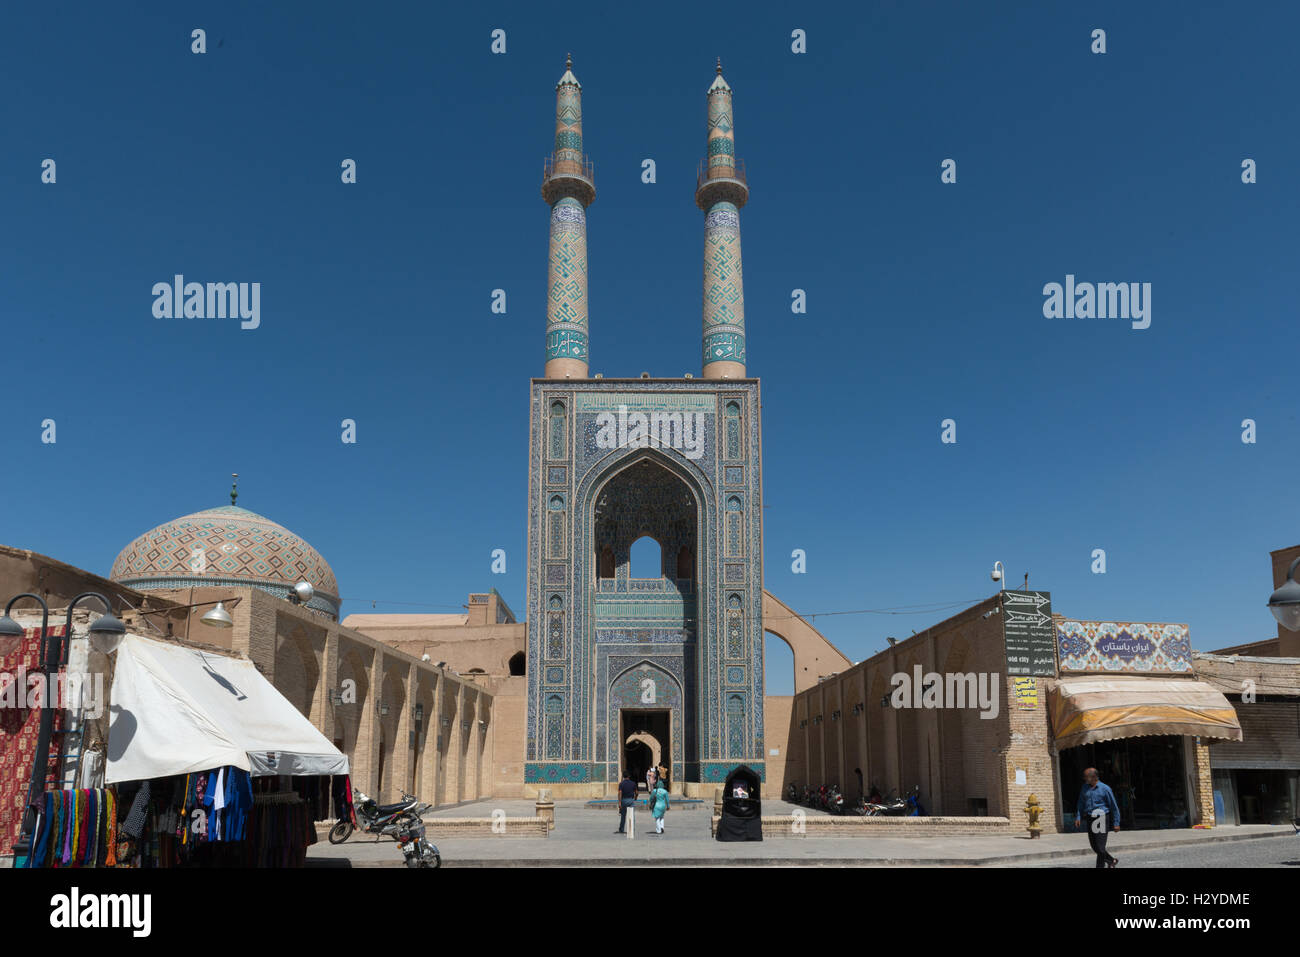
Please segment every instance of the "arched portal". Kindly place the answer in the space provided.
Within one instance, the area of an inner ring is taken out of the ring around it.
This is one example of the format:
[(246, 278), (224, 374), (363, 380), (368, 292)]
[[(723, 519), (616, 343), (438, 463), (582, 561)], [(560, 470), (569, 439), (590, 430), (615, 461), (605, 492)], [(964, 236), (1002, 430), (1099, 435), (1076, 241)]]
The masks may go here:
[[(700, 607), (697, 590), (702, 497), (677, 466), (656, 453), (647, 453), (613, 471), (591, 494), (591, 551), (600, 572), (591, 617), (582, 624), (591, 631), (589, 650), (596, 705), (594, 761), (604, 763), (605, 780), (617, 780), (622, 772), (628, 734), (643, 731), (660, 742), (661, 756), (673, 780), (688, 780), (699, 759), (697, 748)], [(651, 554), (648, 564), (638, 564), (636, 551), (644, 545)], [(614, 565), (611, 578), (599, 567), (602, 558)]]
[(642, 775), (651, 766), (657, 766), (662, 763), (663, 755), (663, 746), (658, 738), (646, 731), (638, 731), (628, 735), (625, 744), (625, 751), (630, 753), (633, 745), (638, 743), (648, 751), (647, 757), (650, 763), (641, 767)]

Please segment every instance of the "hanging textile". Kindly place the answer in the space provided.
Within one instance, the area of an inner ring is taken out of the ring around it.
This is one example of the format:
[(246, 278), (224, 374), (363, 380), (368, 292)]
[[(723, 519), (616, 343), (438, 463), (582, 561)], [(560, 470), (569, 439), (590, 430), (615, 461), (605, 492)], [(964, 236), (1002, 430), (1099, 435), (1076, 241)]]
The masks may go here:
[[(332, 777), (332, 794), (334, 809), (334, 817), (340, 820), (345, 820), (357, 827), (350, 780), (350, 775), (337, 775)], [(328, 813), (319, 818), (328, 818)]]
[(112, 849), (117, 839), (116, 796), (112, 788), (104, 789), (69, 789), (46, 792), (41, 799), (29, 855), (26, 866), (32, 868), (114, 866)]

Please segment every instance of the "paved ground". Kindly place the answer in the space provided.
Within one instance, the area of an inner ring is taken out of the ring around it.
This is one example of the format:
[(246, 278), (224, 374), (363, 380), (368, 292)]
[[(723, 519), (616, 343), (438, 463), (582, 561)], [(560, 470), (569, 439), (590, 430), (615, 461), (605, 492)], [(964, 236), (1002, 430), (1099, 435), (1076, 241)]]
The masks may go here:
[[(556, 803), (556, 826), (548, 838), (460, 838), (437, 841), (445, 866), (624, 866), (628, 864), (671, 866), (722, 866), (735, 860), (753, 864), (808, 866), (878, 866), (901, 865), (938, 866), (1090, 866), (1095, 862), (1084, 835), (1047, 835), (1032, 841), (1025, 834), (967, 837), (788, 838), (749, 843), (720, 843), (710, 839), (709, 809), (668, 811), (665, 835), (654, 835), (650, 815), (639, 812), (637, 837), (632, 841), (616, 833), (617, 813), (586, 809), (580, 801)], [(1290, 826), (1273, 827), (1260, 825), (1203, 830), (1130, 831), (1111, 836), (1110, 847), (1126, 866), (1210, 867), (1252, 865), (1257, 861), (1279, 867), (1300, 858), (1300, 840)], [(334, 846), (323, 841), (309, 849), (308, 863), (317, 866), (401, 866), (401, 856), (391, 839), (376, 844), (369, 836), (355, 836), (344, 845)], [(498, 807), (511, 817), (533, 815), (534, 803), (528, 800), (502, 800), (439, 809), (426, 817), (488, 817)], [(770, 814), (789, 813), (790, 806), (778, 801), (764, 801), (764, 810)]]
[[(1130, 851), (1126, 853), (1118, 849), (1111, 850), (1120, 861), (1118, 869), (1147, 868), (1208, 869), (1219, 868), (1292, 868), (1300, 871), (1300, 838), (1236, 841), (1211, 841)], [(1029, 863), (1023, 866), (1077, 867), (1088, 868), (1095, 867), (1095, 855), (1082, 858)]]

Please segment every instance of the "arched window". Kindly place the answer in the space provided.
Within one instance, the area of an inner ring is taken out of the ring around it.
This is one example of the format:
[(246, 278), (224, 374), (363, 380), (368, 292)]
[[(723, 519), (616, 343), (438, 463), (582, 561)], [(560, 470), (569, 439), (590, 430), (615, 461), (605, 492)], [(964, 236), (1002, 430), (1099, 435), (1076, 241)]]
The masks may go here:
[(663, 576), (662, 552), (659, 543), (649, 536), (642, 536), (633, 543), (630, 550), (630, 577), (643, 579), (654, 578), (659, 578)]
[(527, 672), (525, 671), (526, 657), (524, 652), (520, 651), (514, 655), (509, 660), (509, 675), (514, 676), (523, 676)]
[(735, 402), (727, 402), (725, 409), (725, 458), (732, 460), (741, 459), (741, 426), (740, 405)]
[(549, 421), (549, 454), (552, 459), (563, 459), (566, 449), (565, 422), (566, 411), (564, 404), (558, 401), (551, 403)]
[(679, 579), (693, 579), (694, 575), (694, 557), (693, 550), (688, 545), (683, 545), (680, 549), (677, 558), (677, 566), (676, 577)]
[(611, 546), (605, 545), (600, 548), (598, 554), (598, 577), (604, 579), (614, 579), (616, 567), (614, 552)]

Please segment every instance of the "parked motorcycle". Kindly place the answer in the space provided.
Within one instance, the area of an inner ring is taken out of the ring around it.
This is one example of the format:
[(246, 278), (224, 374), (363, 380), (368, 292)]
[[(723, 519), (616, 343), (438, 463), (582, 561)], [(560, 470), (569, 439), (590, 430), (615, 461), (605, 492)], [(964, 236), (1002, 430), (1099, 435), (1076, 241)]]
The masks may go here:
[(837, 785), (830, 785), (826, 790), (826, 810), (831, 813), (841, 815), (844, 813), (844, 797)]
[(919, 798), (919, 784), (911, 789), (906, 800), (907, 809), (906, 814), (909, 816), (927, 816), (924, 808), (921, 804)]
[[(356, 791), (359, 802), (354, 807), (358, 824), (363, 832), (376, 835), (376, 840), (385, 836), (396, 837), (399, 828), (403, 822), (412, 819), (416, 820), (431, 806), (420, 804), (417, 798), (404, 792), (402, 801), (394, 804), (380, 805), (360, 791)], [(331, 844), (343, 844), (352, 835), (354, 828), (351, 820), (341, 819), (330, 830), (328, 837)]]
[(404, 819), (396, 832), (396, 839), (408, 868), (439, 868), (441, 864), (440, 854), (436, 846), (426, 840), (426, 825), (418, 817), (414, 819)]
[(909, 807), (906, 799), (897, 796), (896, 791), (891, 790), (887, 796), (878, 805), (880, 814), (891, 816), (903, 816), (909, 814)]

